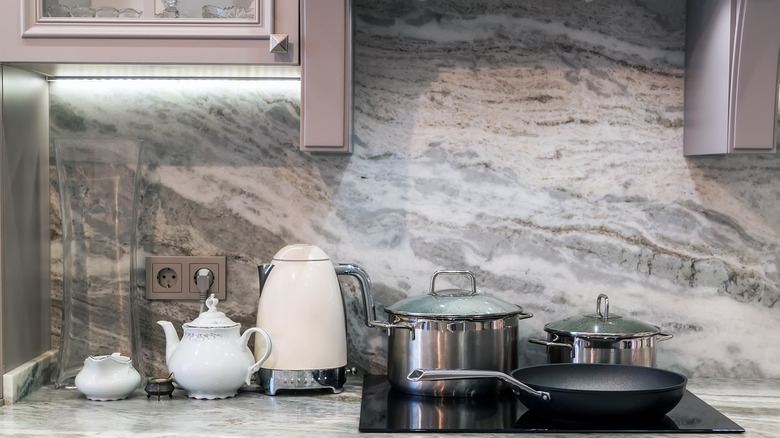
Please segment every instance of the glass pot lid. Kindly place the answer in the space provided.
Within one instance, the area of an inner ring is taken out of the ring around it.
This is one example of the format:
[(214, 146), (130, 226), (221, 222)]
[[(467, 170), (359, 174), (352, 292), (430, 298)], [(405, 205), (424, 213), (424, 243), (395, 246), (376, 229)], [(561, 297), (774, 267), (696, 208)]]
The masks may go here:
[(609, 313), (609, 300), (607, 295), (601, 293), (597, 299), (597, 313), (593, 314), (571, 317), (545, 325), (545, 331), (559, 335), (592, 338), (631, 338), (652, 336), (660, 333), (660, 328), (635, 319), (623, 317)]
[(196, 319), (191, 322), (183, 324), (183, 328), (223, 328), (239, 326), (240, 324), (235, 322), (230, 319), (222, 312), (218, 311), (216, 307), (219, 301), (213, 293), (206, 301), (205, 303), (208, 309), (207, 311), (201, 313)]
[[(476, 277), (469, 271), (442, 270), (434, 273), (431, 279), (429, 294), (409, 297), (399, 301), (385, 308), (386, 313), (405, 316), (422, 317), (434, 319), (495, 319), (522, 313), (522, 308), (497, 298), (476, 293)], [(471, 278), (471, 290), (455, 289), (435, 290), (436, 277), (443, 275), (465, 275)]]

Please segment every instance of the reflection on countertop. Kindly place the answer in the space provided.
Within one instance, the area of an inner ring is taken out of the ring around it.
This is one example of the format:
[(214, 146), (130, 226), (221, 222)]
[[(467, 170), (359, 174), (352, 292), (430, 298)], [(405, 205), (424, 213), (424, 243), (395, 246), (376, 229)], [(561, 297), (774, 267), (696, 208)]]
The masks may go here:
[[(308, 437), (315, 433), (319, 436), (389, 436), (385, 434), (361, 434), (358, 430), (363, 376), (352, 376), (341, 394), (331, 394), (326, 392), (288, 393), (270, 396), (254, 392), (242, 392), (235, 398), (208, 401), (188, 399), (181, 390), (176, 390), (171, 398), (148, 398), (141, 388), (125, 400), (110, 402), (90, 402), (76, 390), (55, 390), (51, 385), (40, 389), (16, 404), (0, 408), (0, 437), (54, 437), (58, 436), (103, 437), (123, 437), (129, 434), (139, 437), (209, 437), (217, 436), (254, 437), (263, 435)], [(689, 381), (688, 388), (696, 395), (746, 429), (745, 435), (728, 434), (684, 435), (688, 437), (740, 436), (747, 438), (774, 437), (780, 429), (780, 380), (735, 380), (701, 379)], [(454, 434), (450, 436), (497, 437), (513, 434)], [(435, 434), (404, 434), (404, 436), (431, 436)]]

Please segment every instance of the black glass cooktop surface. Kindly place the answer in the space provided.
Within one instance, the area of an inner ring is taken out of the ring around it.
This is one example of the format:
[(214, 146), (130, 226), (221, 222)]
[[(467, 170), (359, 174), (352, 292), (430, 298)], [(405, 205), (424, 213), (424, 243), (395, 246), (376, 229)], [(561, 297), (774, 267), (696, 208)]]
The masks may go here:
[(393, 390), (386, 375), (366, 375), (364, 381), (359, 428), (360, 432), (469, 432), (513, 432), (520, 433), (571, 432), (696, 433), (743, 433), (744, 429), (711, 406), (687, 390), (679, 404), (663, 418), (643, 424), (633, 421), (629, 423), (611, 422), (607, 424), (563, 422), (536, 417), (510, 393), (503, 395), (471, 398), (431, 397), (418, 396)]

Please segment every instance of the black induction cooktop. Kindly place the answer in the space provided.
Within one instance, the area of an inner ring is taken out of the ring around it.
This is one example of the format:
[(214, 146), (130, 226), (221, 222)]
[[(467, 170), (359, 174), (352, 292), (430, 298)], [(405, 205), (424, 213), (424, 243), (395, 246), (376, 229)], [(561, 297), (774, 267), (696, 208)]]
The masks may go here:
[(585, 423), (558, 421), (537, 417), (516, 399), (511, 393), (504, 395), (468, 398), (415, 396), (392, 389), (386, 375), (365, 375), (364, 380), (359, 428), (360, 432), (453, 432), (470, 433), (489, 432), (520, 433), (589, 432), (676, 433), (743, 433), (744, 429), (711, 406), (687, 390), (679, 404), (663, 418), (645, 423), (616, 421), (608, 423)]

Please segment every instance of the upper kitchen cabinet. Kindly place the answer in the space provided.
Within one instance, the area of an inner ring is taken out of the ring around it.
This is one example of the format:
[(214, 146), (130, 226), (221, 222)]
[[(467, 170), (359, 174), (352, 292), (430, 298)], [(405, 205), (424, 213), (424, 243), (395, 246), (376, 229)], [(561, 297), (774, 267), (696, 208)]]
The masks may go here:
[(301, 134), (300, 149), (309, 152), (338, 153), (348, 153), (352, 152), (353, 87), (353, 38), (351, 1), (347, 0), (301, 0), (301, 40), (304, 48), (301, 58), (302, 73), (301, 98)]
[(0, 64), (8, 64), (49, 77), (268, 77), (301, 78), (301, 149), (308, 152), (351, 152), (352, 102), (352, 13), (350, 0), (7, 0), (4, 13), (0, 17)]
[[(0, 38), (3, 42), (0, 52), (0, 62), (8, 63), (85, 64), (109, 64), (292, 65), (299, 65), (299, 6), (297, 0), (7, 0), (5, 13), (0, 18)], [(287, 41), (282, 40), (274, 34), (287, 35)]]
[(687, 0), (685, 106), (684, 151), (685, 156), (720, 154), (753, 153), (775, 153), (780, 143), (780, 112), (778, 102), (780, 98), (780, 0)]

